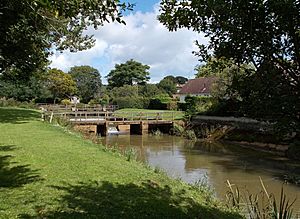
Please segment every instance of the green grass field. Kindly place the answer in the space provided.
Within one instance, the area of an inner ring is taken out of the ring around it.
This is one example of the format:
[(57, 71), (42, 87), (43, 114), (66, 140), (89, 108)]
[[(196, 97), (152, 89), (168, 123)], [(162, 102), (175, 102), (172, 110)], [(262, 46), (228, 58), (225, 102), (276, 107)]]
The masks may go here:
[(240, 218), (240, 216), (231, 212), (220, 206), (218, 202), (212, 201), (202, 192), (178, 180), (173, 180), (161, 173), (155, 173), (151, 168), (147, 168), (142, 164), (135, 161), (127, 161), (125, 156), (108, 151), (103, 146), (94, 144), (88, 140), (84, 140), (81, 136), (66, 129), (40, 121), (40, 113), (36, 111), (12, 108), (0, 108), (0, 218), (84, 218), (216, 218)]
[(184, 113), (185, 112), (180, 111), (162, 110), (158, 110), (142, 109), (128, 108), (124, 108), (126, 109), (121, 109), (114, 112), (121, 116), (128, 116), (130, 117), (131, 115), (136, 116), (144, 115), (144, 116), (148, 115), (150, 117), (154, 117), (158, 114), (156, 113), (160, 113), (159, 117), (160, 116), (163, 120), (164, 119), (168, 120), (173, 118), (176, 120), (178, 120), (183, 119)]

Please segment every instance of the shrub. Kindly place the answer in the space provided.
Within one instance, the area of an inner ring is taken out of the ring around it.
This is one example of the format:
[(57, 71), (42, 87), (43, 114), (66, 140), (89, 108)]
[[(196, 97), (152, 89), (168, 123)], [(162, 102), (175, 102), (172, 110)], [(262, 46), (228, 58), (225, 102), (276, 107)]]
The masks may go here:
[(184, 102), (177, 102), (177, 106), (178, 110), (185, 111), (187, 110), (187, 104)]
[(95, 105), (99, 104), (99, 100), (97, 99), (91, 99), (88, 103), (88, 105)]
[(116, 98), (113, 100), (113, 104), (118, 105), (120, 109), (125, 108), (144, 108), (148, 106), (148, 99), (146, 98), (141, 97), (137, 96), (138, 97), (120, 97)]
[(167, 109), (170, 110), (177, 110), (178, 109), (177, 106), (177, 102), (175, 101), (170, 101), (167, 105)]
[(12, 107), (29, 108), (34, 108), (36, 107), (33, 101), (29, 102), (23, 101), (25, 102), (20, 102), (12, 98), (6, 99), (5, 97), (1, 97), (3, 98), (0, 98), (0, 107)]
[(109, 96), (105, 94), (103, 95), (102, 95), (93, 99), (90, 100), (88, 104), (91, 105), (99, 105), (97, 104), (104, 105), (108, 105), (109, 103)]
[(151, 109), (167, 110), (167, 103), (163, 103), (160, 99), (155, 98), (151, 98), (153, 99), (150, 99), (148, 108)]
[(290, 158), (300, 160), (300, 142), (298, 141), (296, 141), (290, 145), (288, 150), (287, 152), (287, 156)]
[(61, 102), (61, 104), (66, 105), (71, 105), (71, 101), (68, 99), (63, 99)]
[(188, 139), (193, 140), (197, 139), (196, 135), (194, 131), (195, 130), (189, 129), (191, 130), (187, 130), (184, 132), (184, 136)]
[(176, 136), (182, 136), (184, 134), (185, 128), (182, 126), (176, 123), (174, 123), (173, 128), (171, 130), (171, 134), (175, 135)]

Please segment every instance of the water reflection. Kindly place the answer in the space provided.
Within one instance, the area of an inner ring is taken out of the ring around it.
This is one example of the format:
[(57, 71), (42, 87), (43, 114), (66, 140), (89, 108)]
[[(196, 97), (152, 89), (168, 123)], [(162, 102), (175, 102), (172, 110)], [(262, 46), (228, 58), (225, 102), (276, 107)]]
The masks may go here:
[(137, 150), (139, 159), (148, 163), (152, 166), (160, 168), (167, 172), (170, 177), (179, 178), (189, 183), (193, 183), (207, 175), (209, 182), (215, 190), (216, 194), (219, 198), (223, 198), (227, 190), (226, 184), (226, 180), (230, 180), (230, 182), (239, 185), (240, 188), (245, 188), (253, 193), (258, 193), (261, 189), (259, 178), (260, 176), (265, 183), (268, 191), (279, 196), (282, 184), (289, 198), (294, 199), (298, 194), (298, 199), (295, 205), (296, 209), (300, 209), (300, 187), (293, 185), (283, 185), (283, 181), (277, 176), (281, 174), (286, 170), (300, 171), (300, 167), (299, 163), (272, 155), (243, 148), (243, 147), (230, 144), (195, 142), (178, 137), (170, 136), (153, 136), (145, 135), (141, 136), (127, 135), (111, 135), (103, 139), (103, 143), (110, 145), (117, 145), (123, 148), (133, 147)]

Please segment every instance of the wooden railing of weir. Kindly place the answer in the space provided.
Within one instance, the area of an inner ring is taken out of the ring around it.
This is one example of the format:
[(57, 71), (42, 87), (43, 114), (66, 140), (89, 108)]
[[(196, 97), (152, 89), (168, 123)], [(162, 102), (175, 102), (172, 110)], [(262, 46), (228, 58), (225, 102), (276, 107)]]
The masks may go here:
[(155, 121), (153, 120), (160, 121), (174, 121), (176, 118), (176, 114), (181, 112), (145, 112), (147, 113), (139, 112), (105, 112), (101, 111), (95, 112), (80, 111), (70, 112), (54, 112), (44, 111), (43, 116), (44, 120), (52, 122), (53, 118), (61, 118), (75, 123), (78, 122), (95, 122), (107, 121), (116, 122), (144, 121), (150, 121), (148, 120)]
[(52, 112), (57, 112), (55, 113), (61, 112), (80, 111), (95, 112), (102, 111), (107, 112), (105, 111), (113, 112), (116, 110), (118, 110), (118, 105), (86, 105), (88, 104), (68, 105), (50, 104), (49, 105), (45, 104), (40, 104), (39, 106), (43, 111)]

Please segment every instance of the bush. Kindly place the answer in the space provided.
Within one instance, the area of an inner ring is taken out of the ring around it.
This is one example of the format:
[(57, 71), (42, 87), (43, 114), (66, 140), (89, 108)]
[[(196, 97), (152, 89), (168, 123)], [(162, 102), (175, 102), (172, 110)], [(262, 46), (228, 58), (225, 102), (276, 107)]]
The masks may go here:
[(175, 135), (176, 136), (180, 136), (184, 135), (185, 129), (184, 127), (176, 123), (174, 123), (173, 128), (171, 130), (171, 134)]
[(68, 99), (63, 99), (61, 102), (61, 104), (66, 105), (71, 105), (71, 101)]
[(0, 107), (12, 107), (29, 108), (35, 108), (35, 106), (34, 102), (30, 101), (32, 102), (25, 102), (27, 101), (22, 102), (16, 101), (16, 100), (12, 98), (6, 99), (5, 97), (1, 97), (3, 98), (0, 98)]
[(168, 107), (166, 106), (168, 106), (167, 103), (163, 103), (160, 99), (156, 98), (151, 98), (153, 99), (150, 99), (148, 108), (151, 109), (166, 110), (167, 110)]
[(223, 100), (219, 100), (213, 101), (213, 103), (211, 107), (207, 112), (207, 115), (222, 116), (237, 116), (235, 117), (243, 116), (243, 115), (240, 111), (240, 102), (237, 100), (227, 99), (229, 100), (221, 99)]
[(90, 100), (88, 104), (91, 105), (99, 105), (97, 104), (104, 105), (108, 105), (109, 103), (109, 96), (105, 94), (103, 95), (102, 95), (93, 99)]
[(193, 140), (197, 139), (196, 135), (194, 131), (195, 130), (189, 129), (191, 130), (186, 130), (184, 134), (184, 136), (188, 139)]
[(172, 98), (168, 97), (170, 96), (166, 94), (161, 94), (163, 95), (159, 95), (154, 98), (150, 99), (149, 108), (150, 109), (152, 109), (167, 110), (174, 107), (177, 108), (176, 105), (175, 107), (173, 102), (172, 104)]
[(172, 101), (167, 104), (167, 109), (170, 110), (177, 110), (178, 109), (177, 104), (177, 102), (176, 101)]
[(288, 150), (287, 152), (287, 156), (292, 159), (295, 159), (300, 160), (300, 142), (298, 141), (296, 141), (290, 145)]
[(119, 109), (126, 108), (137, 108), (141, 109), (143, 108), (147, 108), (149, 104), (149, 99), (147, 98), (141, 97), (137, 96), (139, 97), (123, 97), (115, 98), (112, 103), (119, 106)]
[(177, 106), (178, 110), (185, 111), (187, 110), (187, 104), (184, 102), (177, 102)]

